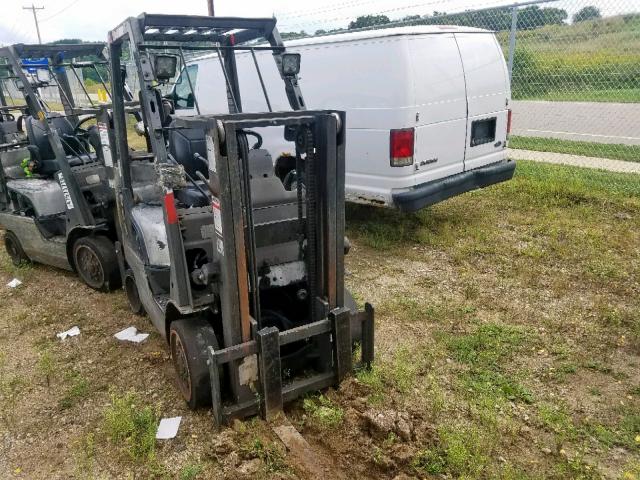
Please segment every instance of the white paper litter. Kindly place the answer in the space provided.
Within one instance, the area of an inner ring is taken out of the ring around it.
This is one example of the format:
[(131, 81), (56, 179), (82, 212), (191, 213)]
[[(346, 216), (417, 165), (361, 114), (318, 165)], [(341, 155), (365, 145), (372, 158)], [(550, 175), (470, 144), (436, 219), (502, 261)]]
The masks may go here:
[(75, 326), (70, 329), (66, 331), (62, 332), (56, 334), (56, 336), (62, 340), (64, 340), (68, 337), (71, 337), (76, 336), (80, 334), (80, 330), (78, 326)]
[(139, 343), (145, 340), (149, 335), (148, 333), (138, 333), (137, 328), (133, 326), (131, 326), (113, 335), (118, 339), (122, 341), (128, 341), (136, 343)]
[(8, 283), (7, 282), (7, 287), (11, 288), (15, 288), (22, 284), (23, 282), (16, 278), (15, 278)]
[(181, 416), (177, 417), (161, 419), (156, 435), (156, 439), (170, 439), (174, 438), (177, 434), (181, 421)]

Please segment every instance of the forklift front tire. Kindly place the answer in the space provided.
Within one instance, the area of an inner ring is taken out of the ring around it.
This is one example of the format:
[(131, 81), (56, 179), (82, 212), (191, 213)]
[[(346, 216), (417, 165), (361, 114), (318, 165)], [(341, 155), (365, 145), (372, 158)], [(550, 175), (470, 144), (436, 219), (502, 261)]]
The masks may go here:
[(22, 264), (30, 262), (29, 258), (24, 251), (17, 236), (12, 232), (8, 231), (10, 232), (6, 232), (4, 240), (6, 250), (15, 266), (19, 266)]
[(211, 406), (211, 388), (207, 349), (210, 345), (217, 351), (218, 343), (213, 328), (204, 318), (190, 318), (173, 321), (170, 326), (169, 339), (172, 360), (176, 371), (179, 389), (190, 409), (194, 409)]
[(121, 281), (117, 259), (114, 244), (107, 238), (103, 236), (88, 236), (79, 238), (75, 243), (73, 247), (73, 256), (74, 264), (78, 273), (82, 279), (87, 285), (96, 290), (106, 292), (117, 289), (121, 287)]

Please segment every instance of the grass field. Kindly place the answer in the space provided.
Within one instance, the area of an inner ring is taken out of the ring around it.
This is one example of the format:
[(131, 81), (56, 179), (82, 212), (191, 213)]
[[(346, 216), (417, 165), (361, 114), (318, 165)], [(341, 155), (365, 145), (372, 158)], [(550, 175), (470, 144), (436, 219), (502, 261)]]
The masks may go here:
[(524, 96), (517, 99), (528, 100), (565, 101), (602, 102), (636, 103), (640, 102), (640, 88), (616, 89), (574, 89), (570, 86), (568, 87), (563, 87), (558, 90), (549, 90), (534, 94), (532, 93), (530, 97)]
[[(552, 25), (530, 30), (517, 31), (512, 86), (513, 99), (524, 99), (581, 101), (640, 102), (638, 83), (640, 76), (640, 14), (628, 14), (566, 25)], [(498, 37), (506, 56), (508, 49), (508, 32), (499, 32)]]
[(509, 136), (509, 148), (539, 151), (544, 152), (554, 152), (600, 158), (606, 158), (636, 162), (640, 162), (640, 146), (617, 144), (605, 144), (594, 142), (586, 142), (549, 138), (521, 136)]
[[(411, 215), (356, 205), (347, 209), (348, 234), (353, 245), (347, 259), (347, 284), (359, 302), (370, 301), (376, 306), (376, 364), (371, 372), (361, 371), (338, 390), (312, 395), (289, 406), (286, 414), (316, 450), (334, 461), (347, 478), (378, 479), (410, 478), (523, 479), (639, 479), (640, 464), (640, 177), (519, 161), (515, 179), (501, 185), (466, 194)], [(215, 432), (208, 411), (188, 412), (178, 395), (166, 345), (155, 331), (143, 345), (120, 344), (111, 335), (131, 324), (146, 332), (153, 331), (147, 319), (129, 314), (123, 293), (103, 294), (89, 290), (73, 275), (42, 266), (12, 267), (4, 251), (0, 253), (0, 478), (96, 478), (236, 479), (253, 478), (302, 478), (266, 424), (257, 419)], [(159, 417), (183, 415), (177, 439), (154, 442), (153, 433)], [(54, 334), (78, 324), (82, 335), (60, 342)], [(14, 291), (3, 286), (16, 275), (25, 283)]]

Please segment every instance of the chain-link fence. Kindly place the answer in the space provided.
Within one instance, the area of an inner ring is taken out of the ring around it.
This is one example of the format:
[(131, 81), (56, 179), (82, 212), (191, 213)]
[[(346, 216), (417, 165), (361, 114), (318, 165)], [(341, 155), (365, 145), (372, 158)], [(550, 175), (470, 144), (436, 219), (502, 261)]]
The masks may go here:
[[(640, 161), (640, 31), (640, 0), (573, 0), (537, 1), (450, 13), (435, 11), (427, 15), (409, 15), (396, 21), (378, 13), (363, 16), (352, 22), (348, 27), (381, 28), (406, 25), (461, 25), (494, 30), (502, 47), (512, 75), (513, 121), (511, 147), (515, 148)], [(336, 29), (328, 32), (340, 33), (348, 29)], [(318, 30), (315, 34), (324, 34), (325, 30)], [(431, 8), (441, 6), (432, 2)]]
[[(640, 27), (640, 0), (535, 0), (530, 2), (473, 9), (452, 13), (436, 11), (423, 15), (407, 15), (397, 20), (387, 16), (400, 15), (405, 7), (396, 7), (349, 20), (341, 18), (323, 19), (313, 13), (306, 24), (290, 23), (302, 15), (284, 15), (279, 27), (285, 39), (309, 36), (303, 32), (286, 32), (296, 26), (316, 29), (315, 34), (340, 33), (357, 29), (380, 28), (408, 25), (458, 25), (482, 28), (495, 31), (509, 66), (512, 81), (513, 119), (510, 146), (514, 148), (618, 159), (640, 161)], [(425, 9), (442, 8), (453, 3), (439, 0), (423, 4)], [(129, 85), (137, 87), (135, 68), (128, 64)], [(341, 16), (339, 6), (324, 9), (329, 17)], [(342, 21), (347, 28), (330, 29), (325, 22)]]
[[(498, 36), (507, 53), (514, 44), (512, 63), (513, 131), (512, 146), (529, 149), (640, 161), (640, 128), (637, 123), (640, 116), (640, 3), (611, 0), (596, 7), (580, 0), (551, 3), (537, 11), (546, 15), (533, 15), (526, 7), (512, 10), (518, 29), (500, 32)], [(550, 17), (553, 22), (539, 26), (540, 21)], [(606, 16), (606, 11), (619, 13)]]
[(508, 62), (512, 81), (513, 114), (512, 147), (590, 156), (640, 161), (640, 51), (640, 2), (629, 0), (612, 0), (593, 3), (586, 0), (565, 0), (512, 6), (429, 17), (428, 23), (468, 25), (495, 30)]

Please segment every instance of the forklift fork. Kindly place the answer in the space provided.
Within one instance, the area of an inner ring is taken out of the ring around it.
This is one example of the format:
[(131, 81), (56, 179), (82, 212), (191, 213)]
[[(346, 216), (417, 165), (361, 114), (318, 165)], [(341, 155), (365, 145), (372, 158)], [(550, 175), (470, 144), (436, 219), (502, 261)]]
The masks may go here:
[[(339, 385), (348, 376), (353, 373), (353, 352), (352, 325), (362, 326), (360, 368), (370, 368), (373, 360), (374, 346), (374, 308), (367, 303), (364, 310), (353, 314), (347, 307), (337, 308), (329, 312), (328, 318), (280, 332), (276, 327), (266, 327), (256, 332), (255, 339), (230, 347), (218, 350), (208, 346), (208, 360), (212, 394), (212, 404), (214, 423), (217, 427), (227, 423), (232, 419), (260, 413), (267, 421), (278, 415), (282, 410), (284, 404), (309, 392)], [(325, 371), (285, 384), (282, 377), (281, 347), (300, 341), (311, 340), (320, 336), (329, 336), (332, 348), (330, 362)], [(258, 376), (255, 386), (255, 396), (245, 402), (224, 406), (221, 393), (223, 388), (220, 375), (221, 367), (233, 361), (245, 361), (250, 358), (249, 364), (257, 364)]]

